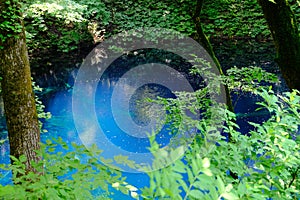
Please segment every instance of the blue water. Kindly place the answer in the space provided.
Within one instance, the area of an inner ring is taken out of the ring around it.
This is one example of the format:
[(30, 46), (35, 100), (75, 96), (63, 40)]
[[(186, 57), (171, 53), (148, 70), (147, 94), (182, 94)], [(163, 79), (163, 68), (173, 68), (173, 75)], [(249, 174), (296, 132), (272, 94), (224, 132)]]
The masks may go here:
[[(110, 101), (113, 89), (113, 86), (106, 84), (98, 85), (95, 102), (96, 100), (95, 108), (100, 126), (102, 127), (108, 139), (115, 145), (127, 151), (140, 153), (149, 152), (147, 148), (149, 145), (149, 140), (145, 138), (134, 137), (125, 133), (115, 122), (111, 107), (111, 101)], [(55, 94), (48, 100), (47, 111), (51, 112), (52, 118), (44, 123), (44, 128), (49, 132), (41, 134), (41, 140), (45, 141), (49, 139), (61, 137), (65, 141), (69, 143), (74, 142), (78, 144), (83, 144), (76, 129), (73, 118), (72, 111), (72, 90), (67, 90)], [(144, 173), (135, 173), (123, 172), (123, 176), (127, 177), (126, 181), (138, 188), (142, 188), (149, 185), (149, 177)], [(237, 111), (245, 113), (253, 112), (255, 109), (255, 101), (257, 101), (257, 97), (253, 96), (252, 99), (249, 95), (248, 97), (242, 97), (243, 104), (237, 104)], [(157, 134), (157, 141), (163, 146), (167, 145), (171, 137), (168, 133), (167, 127), (164, 127), (161, 132)], [(150, 119), (139, 119), (139, 116), (133, 111), (136, 111), (134, 105), (135, 101), (130, 102), (131, 108), (131, 118), (133, 118), (137, 124), (146, 125), (148, 124)], [(9, 163), (9, 152), (8, 141), (6, 144), (0, 146), (1, 155), (0, 158), (0, 163)], [(164, 97), (174, 97), (174, 95), (166, 88), (151, 84), (147, 88), (158, 88), (158, 93)], [(250, 128), (246, 121), (249, 117), (241, 117), (237, 120), (243, 132), (247, 132)], [(128, 200), (133, 198), (116, 191), (112, 199), (119, 199)], [(0, 180), (2, 184), (11, 184), (11, 172), (6, 172), (5, 177)], [(146, 85), (138, 90), (135, 90), (138, 92), (131, 98), (139, 99), (139, 92), (146, 88)], [(257, 121), (261, 120), (261, 117), (254, 116), (251, 121)], [(248, 105), (245, 107), (242, 105)]]
[[(141, 102), (145, 97), (154, 98), (158, 96), (175, 98), (174, 94), (167, 88), (191, 88), (191, 86), (185, 82), (185, 77), (172, 72), (166, 76), (165, 68), (159, 68), (161, 73), (154, 74), (155, 69), (145, 66), (140, 73), (134, 75), (131, 79), (136, 79), (137, 75), (143, 83), (143, 76), (147, 83), (135, 88), (126, 80), (126, 72), (138, 65), (152, 63), (153, 58), (150, 50), (150, 58), (145, 59), (145, 55), (141, 54), (140, 59), (117, 59), (103, 76), (104, 78), (98, 81), (96, 89), (90, 87), (89, 83), (82, 82), (82, 88), (77, 88), (76, 94), (80, 93), (79, 98), (74, 100), (74, 88), (56, 93), (46, 99), (46, 111), (50, 111), (53, 117), (44, 123), (44, 127), (48, 132), (41, 135), (42, 142), (51, 139), (61, 137), (65, 142), (69, 143), (74, 142), (80, 145), (82, 144), (88, 146), (95, 144), (102, 150), (104, 158), (112, 158), (120, 153), (127, 155), (139, 164), (151, 164), (151, 154), (148, 149), (149, 145), (148, 134), (156, 129), (157, 122), (163, 121), (166, 113), (162, 108), (148, 102)], [(127, 178), (126, 182), (138, 188), (142, 188), (148, 185), (149, 179), (147, 175), (137, 170), (132, 170), (125, 168), (123, 174)], [(169, 133), (167, 124), (162, 123), (156, 135), (156, 141), (162, 148), (170, 143), (172, 137)], [(190, 66), (185, 60), (173, 56), (171, 60), (177, 71), (187, 71)], [(5, 144), (0, 146), (1, 158), (1, 163), (9, 163), (9, 146), (7, 141)], [(0, 180), (1, 184), (7, 184), (11, 183), (11, 173), (4, 172), (6, 176)], [(131, 199), (131, 197), (117, 193), (112, 199)], [(158, 77), (160, 82), (165, 82), (168, 86), (162, 86), (151, 80), (157, 80)], [(164, 57), (157, 63), (162, 63), (167, 62)], [(73, 85), (74, 80), (70, 80), (68, 84)], [(117, 85), (119, 90), (114, 92)], [(144, 73), (147, 68), (149, 73)], [(92, 116), (96, 115), (96, 121)], [(76, 102), (80, 102), (75, 107)], [(200, 78), (194, 78), (196, 81)]]
[[(142, 104), (144, 106), (139, 106), (139, 101), (145, 97), (143, 91), (149, 91), (155, 96), (170, 97), (174, 98), (174, 94), (165, 87), (154, 84), (147, 84), (135, 89), (130, 98), (126, 99), (126, 91), (131, 89), (124, 85), (124, 93), (116, 94), (118, 98), (115, 104), (116, 109), (112, 109), (112, 101), (114, 88), (118, 80), (108, 79), (99, 81), (94, 98), (95, 104), (93, 109), (96, 113), (97, 123), (101, 128), (106, 139), (114, 146), (124, 151), (137, 155), (145, 153), (149, 153), (149, 142), (144, 131), (143, 127), (147, 127), (151, 122), (151, 115), (146, 115), (149, 111), (153, 110), (151, 106), (146, 103)], [(47, 111), (51, 112), (53, 117), (49, 120), (45, 122), (44, 127), (48, 132), (41, 135), (41, 140), (45, 141), (49, 139), (60, 137), (68, 143), (74, 142), (78, 144), (87, 144), (81, 139), (92, 138), (92, 143), (98, 144), (99, 147), (103, 147), (102, 142), (92, 135), (82, 136), (82, 133), (77, 131), (74, 121), (72, 102), (72, 94), (73, 90), (70, 89), (65, 91), (57, 92), (47, 100)], [(237, 122), (240, 127), (240, 131), (246, 135), (252, 127), (246, 122), (249, 121), (260, 123), (268, 119), (269, 116), (262, 113), (258, 115), (247, 115), (255, 112), (256, 106), (256, 102), (261, 100), (257, 96), (250, 94), (245, 94), (237, 101), (235, 112), (242, 113), (238, 118)], [(126, 171), (122, 174), (127, 177), (126, 182), (138, 188), (142, 188), (149, 185), (149, 177), (144, 173), (139, 173)], [(163, 147), (169, 144), (171, 137), (168, 133), (168, 125), (164, 125), (156, 136), (156, 141)], [(0, 163), (9, 163), (9, 146), (7, 141), (4, 145), (0, 145)], [(122, 127), (122, 119), (128, 118), (134, 123), (140, 127), (142, 131), (138, 131), (130, 132), (132, 127)], [(3, 185), (11, 183), (11, 172), (1, 172), (6, 174), (0, 181)], [(116, 192), (112, 199), (120, 200), (128, 200), (132, 197)], [(90, 111), (86, 110), (81, 120), (89, 119), (88, 116)], [(124, 104), (128, 104), (128, 110), (124, 109)], [(138, 108), (149, 108), (142, 111)], [(121, 120), (118, 121), (118, 115)], [(84, 109), (84, 104), (81, 109)], [(83, 91), (88, 93), (89, 91)]]
[[(115, 145), (127, 151), (141, 153), (148, 152), (149, 142), (148, 138), (140, 138), (129, 135), (122, 131), (116, 123), (112, 114), (110, 103), (111, 93), (114, 89), (106, 85), (100, 85), (97, 90), (96, 99), (97, 102), (95, 108), (97, 115), (99, 124), (102, 128), (108, 139), (110, 141)], [(48, 111), (52, 113), (53, 119), (48, 121), (45, 125), (45, 127), (50, 133), (43, 135), (42, 140), (53, 137), (62, 137), (64, 141), (75, 142), (78, 144), (83, 144), (76, 130), (74, 122), (72, 118), (72, 90), (64, 92), (57, 93), (49, 103), (48, 107)], [(135, 173), (123, 172), (123, 174), (126, 178), (126, 182), (133, 185), (138, 188), (142, 188), (148, 185), (149, 179), (145, 173)], [(159, 142), (164, 145), (168, 143), (170, 136), (167, 134), (160, 133), (158, 138), (160, 138)], [(115, 192), (113, 199), (133, 199), (129, 196), (126, 196), (119, 192)], [(168, 137), (161, 137), (164, 135)], [(96, 145), (97, 141), (95, 141)]]
[[(95, 106), (95, 111), (97, 114), (98, 122), (109, 141), (110, 141), (116, 146), (126, 151), (136, 153), (142, 153), (149, 152), (148, 148), (149, 146), (149, 139), (145, 137), (135, 137), (124, 132), (115, 122), (114, 117), (117, 113), (121, 115), (123, 111), (118, 112), (113, 115), (111, 107), (111, 101), (110, 101), (113, 89), (113, 85), (105, 83), (106, 84), (99, 84), (97, 90), (95, 98), (96, 103)], [(40, 136), (43, 143), (48, 139), (58, 138), (61, 137), (65, 142), (69, 143), (74, 142), (79, 145), (83, 144), (74, 124), (72, 109), (72, 90), (69, 90), (56, 93), (48, 100), (48, 105), (46, 105), (46, 111), (51, 112), (52, 118), (46, 121), (43, 128), (48, 131)], [(175, 97), (167, 88), (153, 84), (149, 84), (138, 89), (131, 99), (129, 103), (130, 104), (129, 109), (131, 117), (134, 121), (142, 127), (148, 125), (151, 120), (150, 118), (138, 119), (141, 118), (139, 114), (137, 114), (136, 105), (143, 96), (140, 96), (144, 89), (151, 89), (155, 90), (157, 96), (168, 97)], [(138, 188), (142, 188), (148, 186), (149, 180), (148, 176), (144, 173), (132, 173), (124, 171), (122, 175), (126, 177), (126, 182)], [(162, 147), (168, 144), (171, 137), (168, 132), (166, 124), (156, 136), (157, 141)], [(9, 146), (7, 141), (5, 144), (0, 146), (1, 154), (0, 159), (0, 163), (9, 163)], [(0, 181), (3, 184), (11, 184), (11, 172), (2, 172), (6, 174)], [(115, 192), (113, 199), (133, 199), (129, 196), (126, 196), (119, 192)], [(98, 144), (97, 139), (93, 143)]]

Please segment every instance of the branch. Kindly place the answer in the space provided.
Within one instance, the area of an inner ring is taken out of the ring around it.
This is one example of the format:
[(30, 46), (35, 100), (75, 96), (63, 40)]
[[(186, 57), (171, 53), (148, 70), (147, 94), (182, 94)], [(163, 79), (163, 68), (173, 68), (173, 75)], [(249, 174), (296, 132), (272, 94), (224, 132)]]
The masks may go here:
[(292, 179), (288, 186), (289, 189), (293, 183), (296, 179), (298, 172), (300, 168), (300, 166), (298, 166), (298, 167), (294, 173), (292, 173)]

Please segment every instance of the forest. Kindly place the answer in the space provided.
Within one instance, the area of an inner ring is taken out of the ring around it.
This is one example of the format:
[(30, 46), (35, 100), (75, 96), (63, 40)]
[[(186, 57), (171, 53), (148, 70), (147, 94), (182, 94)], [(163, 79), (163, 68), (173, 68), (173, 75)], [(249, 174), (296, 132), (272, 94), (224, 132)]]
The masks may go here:
[(126, 200), (136, 199), (209, 200), (260, 199), (265, 200), (300, 199), (300, 0), (292, 0), (124, 0), (0, 0), (0, 199), (101, 199)]

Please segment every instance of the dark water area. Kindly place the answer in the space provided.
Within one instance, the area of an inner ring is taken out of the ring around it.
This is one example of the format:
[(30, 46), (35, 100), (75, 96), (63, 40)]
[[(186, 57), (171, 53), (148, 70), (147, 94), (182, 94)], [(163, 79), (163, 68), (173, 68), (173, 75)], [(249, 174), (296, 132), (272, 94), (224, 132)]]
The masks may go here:
[[(274, 60), (276, 54), (275, 47), (271, 39), (260, 40), (250, 39), (231, 39), (233, 40), (218, 38), (212, 38), (211, 41), (217, 57), (223, 69), (224, 73), (226, 73), (226, 70), (230, 68), (235, 66), (239, 68), (250, 66), (255, 66), (260, 67), (266, 71), (275, 74), (278, 78), (280, 82), (279, 84), (273, 84), (272, 89), (278, 94), (289, 91), (289, 90), (281, 74), (280, 70), (278, 66)], [(262, 101), (261, 98), (251, 93), (237, 91), (237, 93), (233, 92), (231, 94), (232, 101), (234, 105), (234, 110), (237, 115), (237, 122), (240, 128), (239, 131), (244, 134), (248, 134), (253, 128), (248, 122), (261, 123), (269, 119), (270, 115), (266, 110), (256, 111), (256, 109), (260, 107), (256, 103)]]
[[(97, 119), (107, 139), (114, 145), (119, 147), (125, 151), (136, 153), (147, 153), (149, 145), (148, 139), (142, 133), (132, 134), (128, 134), (128, 128), (124, 130), (120, 128), (115, 116), (125, 116), (131, 118), (134, 123), (142, 127), (147, 127), (151, 122), (151, 105), (145, 103), (140, 105), (137, 103), (146, 97), (158, 96), (175, 98), (174, 94), (167, 88), (154, 83), (150, 83), (137, 88), (131, 88), (131, 85), (125, 80), (119, 78), (128, 70), (127, 66), (135, 66), (141, 64), (150, 63), (156, 60), (158, 63), (172, 65), (175, 69), (184, 71), (188, 68), (188, 64), (184, 61), (177, 58), (178, 63), (165, 63), (165, 58), (157, 61), (157, 58), (146, 58), (142, 52), (139, 60), (130, 60), (123, 58), (115, 63), (117, 65), (121, 64), (124, 70), (123, 72), (112, 66), (98, 83), (95, 94), (95, 105), (94, 109), (97, 114)], [(48, 85), (41, 97), (46, 107), (46, 111), (51, 112), (52, 118), (44, 123), (44, 127), (48, 132), (42, 134), (41, 138), (43, 142), (49, 139), (61, 137), (65, 142), (69, 143), (74, 142), (78, 144), (83, 144), (82, 135), (77, 130), (74, 120), (72, 103), (73, 87), (78, 67), (71, 69), (67, 69), (68, 73), (60, 75), (47, 73), (38, 83), (47, 80), (49, 82), (59, 79), (59, 87), (52, 84), (44, 84), (44, 87)], [(217, 55), (225, 71), (232, 66), (244, 67), (252, 65), (260, 66), (270, 72), (277, 74), (283, 83), (279, 85), (274, 85), (275, 92), (280, 93), (288, 90), (280, 74), (279, 70), (273, 60), (274, 50), (272, 43), (265, 43), (246, 41), (237, 42), (223, 41), (214, 41), (214, 46)], [(232, 93), (232, 98), (235, 105), (235, 111), (238, 117), (237, 121), (243, 134), (247, 134), (252, 128), (246, 121), (260, 123), (267, 120), (270, 116), (264, 111), (256, 112), (257, 107), (256, 102), (262, 101), (260, 98), (251, 93), (242, 93), (236, 94)], [(123, 175), (127, 177), (126, 182), (140, 188), (148, 185), (149, 179), (145, 173), (138, 173), (124, 172)], [(0, 163), (9, 163), (9, 147), (7, 139), (0, 147)], [(166, 126), (157, 136), (157, 142), (163, 146), (167, 145), (171, 139)], [(111, 109), (113, 92), (116, 87), (121, 87), (124, 92), (118, 95), (120, 101), (116, 103), (116, 110)], [(11, 172), (0, 171), (4, 176), (0, 181), (1, 184), (10, 184)], [(195, 81), (191, 83), (193, 89), (197, 89), (197, 77), (192, 77), (187, 73), (185, 73), (187, 79)], [(2, 132), (0, 140), (6, 138), (5, 123), (2, 119), (0, 126)], [(117, 193), (112, 199), (133, 199), (130, 197)], [(128, 98), (126, 92), (132, 95)], [(131, 111), (123, 110), (125, 107)], [(123, 85), (117, 85), (121, 81)], [(124, 105), (128, 102), (128, 108)], [(85, 93), (90, 93), (86, 89)], [(84, 115), (82, 120), (86, 120)]]

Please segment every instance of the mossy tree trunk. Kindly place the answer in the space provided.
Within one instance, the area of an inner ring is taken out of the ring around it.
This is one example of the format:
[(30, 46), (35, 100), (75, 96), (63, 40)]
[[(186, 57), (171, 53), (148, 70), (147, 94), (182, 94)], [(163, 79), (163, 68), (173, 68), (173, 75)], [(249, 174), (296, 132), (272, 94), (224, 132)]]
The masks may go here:
[[(10, 154), (15, 157), (19, 158), (21, 155), (25, 155), (27, 159), (26, 164), (26, 171), (32, 171), (33, 169), (30, 163), (32, 160), (36, 161), (40, 158), (36, 155), (35, 150), (39, 148), (40, 137), (40, 133), (33, 90), (32, 89), (30, 68), (25, 38), (25, 34), (22, 19), (18, 17), (18, 23), (21, 25), (19, 30), (8, 30), (0, 29), (0, 35), (7, 36), (4, 41), (0, 41), (0, 65), (2, 81), (1, 83), (4, 105), (10, 148)], [(12, 0), (0, 0), (1, 11), (11, 12), (10, 7), (16, 8), (15, 4), (16, 2)], [(0, 19), (0, 23), (6, 22), (5, 14), (1, 12)], [(20, 12), (16, 12), (15, 15), (21, 16)], [(15, 23), (13, 27), (17, 27)], [(10, 4), (5, 2), (10, 1)]]
[[(203, 47), (209, 54), (213, 60), (219, 71), (222, 76), (224, 74), (221, 66), (213, 50), (213, 48), (209, 40), (205, 34), (203, 30), (200, 16), (201, 12), (204, 2), (204, 0), (197, 0), (196, 8), (192, 17), (193, 20), (195, 25), (196, 31), (196, 35), (194, 38), (197, 42), (203, 46)], [(227, 106), (229, 110), (233, 112), (234, 110), (231, 99), (230, 93), (228, 88), (225, 84), (226, 102)]]
[(269, 0), (257, 0), (262, 9), (272, 35), (274, 41), (277, 54), (277, 62), (286, 81), (286, 82), (290, 89), (296, 89), (300, 90), (300, 42), (299, 31), (297, 26), (295, 17), (287, 0), (275, 0), (272, 2)]

